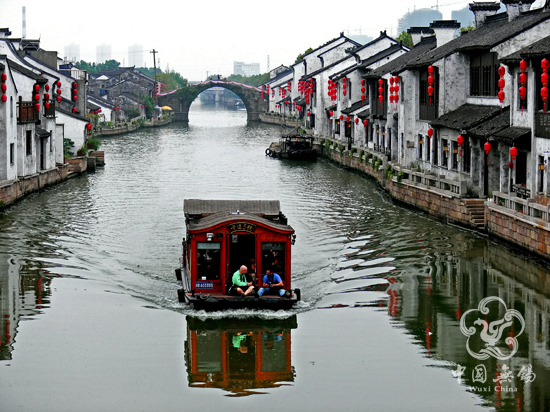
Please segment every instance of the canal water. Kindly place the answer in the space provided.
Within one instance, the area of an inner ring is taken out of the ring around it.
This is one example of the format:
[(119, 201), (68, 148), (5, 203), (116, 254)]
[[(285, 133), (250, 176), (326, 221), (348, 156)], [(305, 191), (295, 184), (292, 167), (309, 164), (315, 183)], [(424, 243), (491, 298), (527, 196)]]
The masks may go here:
[[(407, 410), (412, 411), (469, 410), (527, 411), (550, 410), (550, 394), (546, 389), (550, 379), (549, 267), (481, 236), (393, 204), (375, 182), (321, 159), (311, 163), (295, 163), (267, 158), (263, 152), (283, 131), (274, 125), (246, 125), (246, 112), (196, 103), (191, 108), (189, 125), (177, 124), (103, 140), (106, 167), (31, 196), (11, 208), (0, 218), (0, 403), (2, 411), (177, 410), (200, 408), (322, 411)], [(177, 301), (175, 273), (185, 230), (182, 202), (184, 198), (277, 199), (298, 237), (293, 250), (293, 286), (302, 289), (302, 302), (292, 311), (265, 313), (247, 310), (210, 314), (191, 310)]]

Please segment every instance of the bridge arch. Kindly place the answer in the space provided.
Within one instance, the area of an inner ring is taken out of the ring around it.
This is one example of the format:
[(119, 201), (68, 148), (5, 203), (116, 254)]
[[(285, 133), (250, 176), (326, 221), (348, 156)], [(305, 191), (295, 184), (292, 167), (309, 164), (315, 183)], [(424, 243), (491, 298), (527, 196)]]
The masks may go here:
[(177, 121), (189, 122), (189, 109), (192, 103), (200, 93), (213, 87), (221, 87), (231, 91), (238, 95), (243, 102), (247, 111), (247, 121), (251, 122), (260, 121), (260, 113), (268, 109), (267, 96), (266, 91), (262, 93), (262, 89), (234, 82), (230, 82), (223, 80), (208, 80), (189, 87), (193, 88), (193, 93), (182, 93), (178, 91), (183, 89), (178, 89), (171, 92), (158, 94), (158, 105), (161, 106), (169, 105), (173, 110)]

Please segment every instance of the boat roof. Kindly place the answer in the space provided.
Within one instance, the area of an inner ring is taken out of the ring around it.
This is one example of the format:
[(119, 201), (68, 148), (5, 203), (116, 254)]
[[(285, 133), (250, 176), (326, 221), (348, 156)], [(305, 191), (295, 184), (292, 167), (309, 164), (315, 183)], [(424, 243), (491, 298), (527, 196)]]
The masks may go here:
[(194, 217), (204, 217), (216, 213), (224, 211), (229, 212), (245, 212), (263, 217), (275, 217), (279, 216), (280, 210), (280, 202), (277, 200), (225, 200), (203, 199), (184, 199), (184, 213)]
[(278, 220), (273, 220), (264, 218), (257, 215), (245, 212), (237, 212), (221, 211), (223, 212), (214, 213), (202, 218), (190, 220), (186, 222), (190, 231), (200, 231), (217, 226), (221, 225), (227, 222), (233, 222), (237, 220), (260, 224), (273, 230), (293, 233), (294, 231), (290, 225), (280, 223)]

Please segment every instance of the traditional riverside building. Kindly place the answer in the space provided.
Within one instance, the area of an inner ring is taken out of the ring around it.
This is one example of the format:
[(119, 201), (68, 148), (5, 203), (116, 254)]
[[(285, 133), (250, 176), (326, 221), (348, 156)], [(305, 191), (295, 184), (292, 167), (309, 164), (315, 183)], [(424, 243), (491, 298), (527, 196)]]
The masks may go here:
[[(512, 77), (507, 69), (504, 77), (505, 85), (503, 90), (506, 97), (501, 105), (498, 96), (499, 60), (539, 39), (550, 27), (550, 14), (547, 10), (517, 11), (518, 2), (507, 1), (508, 11), (494, 16), (499, 7), (493, 3), (474, 3), (472, 7), (478, 27), (474, 30), (453, 38), (459, 23), (451, 21), (439, 21), (433, 23), (422, 32), (427, 33), (433, 30), (437, 47), (409, 61), (405, 66), (393, 71), (393, 75), (398, 75), (401, 86), (398, 114), (399, 124), (398, 161), (401, 165), (432, 173), (437, 177), (456, 183), (455, 191), (460, 195), (485, 196), (490, 192), (498, 190), (509, 180), (506, 173), (500, 174), (500, 154), (508, 151), (499, 146), (499, 140), (488, 131), (483, 132), (483, 124), (501, 114), (509, 117), (508, 130), (503, 132), (512, 140), (521, 138), (529, 129), (529, 123), (517, 117), (518, 106), (509, 111), (500, 108), (509, 106), (513, 88)], [(493, 147), (486, 152), (488, 140)], [(521, 7), (528, 10), (528, 5), (525, 1)], [(500, 144), (506, 144), (501, 138)]]
[(35, 190), (66, 177), (68, 170), (64, 163), (64, 137), (73, 140), (76, 149), (83, 145), (87, 137), (86, 129), (87, 119), (74, 111), (62, 109), (61, 86), (69, 97), (70, 107), (74, 108), (78, 98), (78, 89), (85, 90), (84, 81), (79, 89), (76, 79), (69, 78), (55, 68), (58, 60), (55, 52), (49, 52), (39, 49), (39, 40), (17, 39), (8, 38), (11, 34), (8, 29), (0, 29), (0, 63), (2, 94), (0, 105), (0, 197), (4, 204), (10, 203), (27, 192)]

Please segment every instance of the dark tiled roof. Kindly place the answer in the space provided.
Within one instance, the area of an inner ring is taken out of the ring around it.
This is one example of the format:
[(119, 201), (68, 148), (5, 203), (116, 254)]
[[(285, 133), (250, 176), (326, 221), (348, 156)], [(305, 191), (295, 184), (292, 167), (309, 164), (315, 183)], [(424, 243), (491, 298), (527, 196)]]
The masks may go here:
[(360, 44), (344, 36), (343, 32), (341, 32), (339, 37), (335, 38), (320, 46), (308, 53), (303, 56), (304, 58), (307, 56), (316, 52), (320, 49), (342, 38), (344, 39), (344, 43), (346, 40), (355, 44), (359, 45)]
[(88, 122), (88, 118), (84, 116), (77, 113), (72, 113), (72, 111), (66, 110), (62, 108), (59, 107), (55, 110), (66, 115), (73, 118), (86, 122)]
[(386, 34), (386, 30), (382, 32), (381, 31), (379, 37), (369, 42), (364, 45), (360, 45), (352, 51), (355, 53), (376, 43), (381, 40), (385, 39), (389, 39), (394, 41), (396, 45), (400, 43)]
[(275, 82), (292, 73), (292, 70), (290, 69), (287, 70), (278, 74), (272, 79), (265, 83), (266, 85)]
[(184, 213), (191, 215), (200, 215), (204, 217), (208, 215), (220, 212), (246, 212), (262, 216), (266, 215), (273, 216), (277, 216), (281, 210), (280, 207), (280, 202), (277, 200), (221, 200), (199, 199), (184, 199)]
[(500, 113), (500, 107), (480, 105), (465, 104), (453, 111), (449, 112), (430, 122), (431, 125), (437, 127), (445, 127), (456, 130), (460, 130), (464, 129), (468, 130)]
[(7, 59), (8, 65), (12, 71), (13, 70), (14, 70), (26, 76), (35, 80), (39, 83), (47, 83), (48, 80), (40, 75), (25, 67), (9, 59)]
[(365, 68), (370, 66), (370, 65), (390, 56), (400, 50), (408, 51), (406, 47), (399, 43), (392, 45), (386, 49), (368, 58), (360, 63), (358, 67)]
[(397, 74), (404, 70), (408, 62), (430, 51), (436, 47), (436, 40), (434, 36), (423, 37), (419, 43), (417, 43), (415, 47), (406, 53), (391, 60), (391, 61), (367, 74), (363, 77), (370, 78), (379, 78), (388, 73)]
[(350, 59), (350, 62), (354, 62), (354, 66), (355, 64), (355, 59), (350, 55), (321, 68), (315, 71), (303, 76), (303, 80), (307, 80), (324, 71), (339, 64), (348, 59)]
[(523, 58), (534, 58), (539, 57), (546, 56), (550, 55), (550, 36), (548, 36), (524, 48), (501, 59), (502, 62), (506, 64), (510, 63), (519, 62)]
[(368, 118), (370, 115), (370, 108), (366, 108), (368, 109), (362, 111), (358, 113), (357, 112), (357, 116), (364, 119), (364, 118)]
[(367, 100), (361, 101), (363, 100), (359, 100), (359, 101), (354, 103), (348, 108), (341, 110), (341, 113), (346, 114), (352, 113), (353, 112), (359, 109), (364, 106), (368, 105), (369, 104)]
[(480, 27), (456, 38), (429, 52), (411, 61), (407, 66), (409, 68), (415, 68), (427, 66), (438, 60), (456, 52), (463, 52), (479, 50), (487, 50), (515, 36), (524, 31), (533, 27), (550, 18), (550, 11), (541, 11), (538, 9), (531, 12), (527, 12), (511, 21), (507, 21), (507, 14), (503, 13), (487, 18), (485, 23)]
[(408, 29), (407, 28), (407, 33), (412, 34), (434, 34), (434, 30), (432, 28), (428, 27), (423, 27), (415, 26)]
[(319, 54), (317, 57), (319, 57), (341, 46), (346, 44), (350, 44), (349, 50), (356, 50), (359, 45), (360, 47), (360, 44), (350, 39), (346, 39), (345, 41), (334, 46)]
[(476, 137), (482, 138), (486, 136), (491, 136), (495, 133), (507, 128), (510, 128), (510, 109), (508, 105), (507, 107), (503, 108), (502, 113), (500, 113), (494, 117), (475, 126), (468, 130), (468, 133)]
[(338, 80), (342, 78), (353, 71), (357, 69), (358, 66), (357, 63), (354, 64), (344, 69), (339, 72), (332, 74), (334, 75), (329, 76), (329, 79), (336, 80)]
[(496, 140), (504, 143), (509, 146), (515, 145), (519, 149), (530, 151), (531, 149), (531, 129), (527, 128), (515, 127), (508, 127), (494, 134), (493, 136)]
[(305, 98), (303, 97), (299, 97), (294, 100), (294, 101), (296, 104), (297, 105), (301, 105), (305, 104)]

